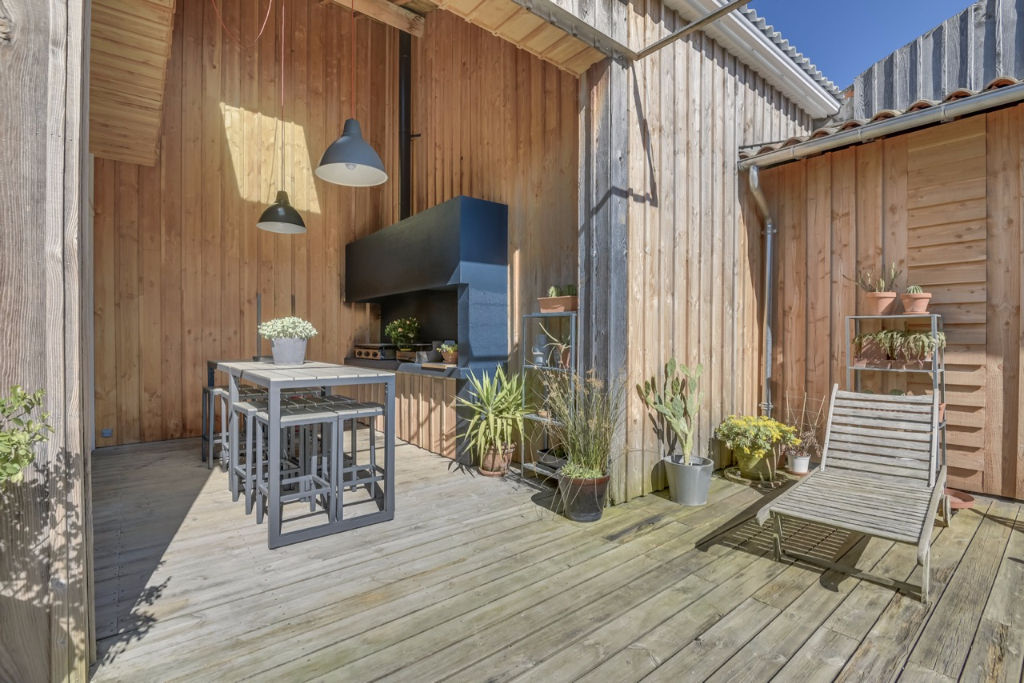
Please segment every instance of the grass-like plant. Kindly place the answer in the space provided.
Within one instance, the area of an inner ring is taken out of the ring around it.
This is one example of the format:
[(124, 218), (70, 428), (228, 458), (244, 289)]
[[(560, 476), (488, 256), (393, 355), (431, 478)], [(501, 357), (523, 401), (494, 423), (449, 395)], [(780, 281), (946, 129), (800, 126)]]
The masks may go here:
[(863, 270), (859, 271), (856, 278), (847, 278), (854, 282), (863, 290), (870, 293), (881, 292), (890, 292), (895, 291), (895, 283), (902, 272), (894, 261), (888, 270), (883, 269), (876, 278), (872, 270)]
[(606, 475), (611, 461), (614, 437), (622, 416), (621, 391), (616, 383), (607, 384), (591, 373), (583, 376), (572, 371), (545, 373), (548, 408), (553, 421), (549, 428), (554, 440), (564, 447), (566, 462), (560, 470), (561, 476), (573, 479), (595, 479)]
[(35, 455), (34, 446), (46, 440), (52, 428), (48, 423), (50, 413), (43, 413), (34, 418), (33, 413), (42, 406), (44, 394), (42, 390), (31, 393), (26, 392), (21, 386), (15, 385), (10, 388), (8, 396), (0, 397), (0, 486), (9, 481), (17, 483), (23, 479), (23, 469), (33, 462)]
[(703, 395), (699, 388), (699, 380), (703, 371), (702, 364), (691, 370), (685, 365), (679, 364), (671, 357), (664, 367), (664, 376), (660, 387), (655, 376), (635, 387), (641, 399), (650, 412), (656, 435), (665, 446), (668, 455), (678, 462), (676, 447), (681, 446), (681, 461), (689, 466), (693, 448), (694, 432), (694, 422), (703, 400)]
[(400, 348), (411, 346), (415, 341), (419, 334), (421, 327), (420, 321), (416, 317), (397, 318), (388, 323), (385, 328), (384, 333), (394, 344)]
[(279, 339), (303, 339), (307, 340), (318, 334), (314, 326), (309, 322), (301, 318), (293, 316), (288, 316), (267, 321), (260, 324), (258, 328), (259, 335), (268, 340)]
[(480, 465), (489, 451), (502, 452), (512, 445), (523, 432), (524, 415), (526, 411), (523, 400), (524, 384), (520, 375), (507, 375), (500, 365), (492, 376), (485, 372), (478, 376), (472, 373), (468, 379), (470, 398), (458, 397), (458, 403), (466, 409), (470, 417), (465, 430), (461, 435), (467, 448)]

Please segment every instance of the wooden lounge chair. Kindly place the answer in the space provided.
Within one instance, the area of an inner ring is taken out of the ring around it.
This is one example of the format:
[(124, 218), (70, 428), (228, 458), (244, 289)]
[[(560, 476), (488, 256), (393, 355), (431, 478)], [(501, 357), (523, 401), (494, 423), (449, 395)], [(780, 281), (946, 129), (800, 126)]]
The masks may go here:
[[(756, 518), (761, 525), (770, 517), (774, 520), (776, 559), (783, 557), (781, 517), (789, 517), (904, 543), (917, 544), (917, 560), (923, 569), (921, 601), (928, 603), (930, 572), (930, 542), (937, 509), (941, 502), (944, 525), (949, 521), (949, 505), (945, 495), (946, 465), (938, 466), (938, 401), (937, 397), (879, 395), (840, 391), (837, 384), (833, 389), (820, 468), (758, 511)], [(900, 583), (802, 555), (785, 553), (796, 559), (854, 575), (900, 589)]]

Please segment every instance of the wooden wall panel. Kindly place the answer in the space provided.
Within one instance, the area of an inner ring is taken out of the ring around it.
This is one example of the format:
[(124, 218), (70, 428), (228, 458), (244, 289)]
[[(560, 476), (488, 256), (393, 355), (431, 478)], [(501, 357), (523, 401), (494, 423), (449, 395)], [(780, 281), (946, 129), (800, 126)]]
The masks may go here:
[[(779, 297), (776, 310), (779, 373), (773, 388), (777, 396), (790, 397), (805, 394), (818, 399), (826, 397), (833, 381), (845, 386), (843, 317), (861, 309), (862, 297), (847, 278), (864, 268), (876, 270), (884, 263), (896, 262), (905, 271), (899, 285), (919, 284), (933, 293), (932, 310), (943, 315), (946, 332), (948, 451), (951, 484), (972, 491), (1023, 498), (1019, 409), (1022, 387), (1019, 377), (1021, 340), (1021, 205), (1024, 181), (1020, 135), (1024, 107), (1017, 106), (763, 171), (780, 228)], [(931, 384), (919, 378), (865, 376), (863, 386), (869, 390), (925, 392)], [(825, 342), (832, 348), (831, 375), (816, 371), (819, 346)], [(829, 329), (811, 323), (829, 300)], [(815, 219), (800, 223), (791, 219), (795, 204)], [(829, 250), (793, 248), (802, 241), (816, 245), (828, 238)], [(829, 209), (818, 208), (822, 188), (830, 186)]]
[[(624, 88), (604, 64), (591, 69), (581, 125), (587, 126), (586, 149), (581, 150), (580, 184), (596, 181), (611, 166), (610, 189), (595, 198), (589, 216), (581, 215), (581, 235), (592, 229), (596, 246), (580, 242), (581, 255), (604, 247), (598, 223), (603, 207), (622, 195), (628, 198), (626, 215), (628, 271), (620, 284), (613, 267), (602, 268), (600, 254), (590, 257), (595, 265), (584, 264), (583, 280), (593, 289), (622, 298), (626, 308), (624, 367), (608, 367), (607, 374), (625, 381), (626, 410), (625, 457), (613, 467), (612, 500), (620, 502), (665, 486), (658, 465), (662, 451), (632, 385), (660, 371), (670, 356), (692, 365), (703, 364), (705, 403), (696, 428), (699, 451), (714, 456), (712, 430), (730, 413), (754, 413), (759, 400), (761, 225), (739, 186), (747, 181), (735, 171), (737, 147), (803, 133), (810, 127), (810, 118), (718, 43), (697, 32), (630, 67)], [(685, 23), (656, 0), (631, 5), (627, 22), (630, 43), (646, 43)], [(628, 179), (617, 183), (614, 174), (621, 155), (625, 156)], [(618, 331), (590, 328), (583, 335), (618, 337)], [(614, 144), (618, 124), (627, 140), (623, 146)], [(626, 112), (623, 126), (616, 117), (619, 103)], [(827, 374), (828, 346), (819, 363)], [(611, 317), (619, 305), (612, 301), (605, 312)], [(806, 221), (808, 216), (792, 214), (792, 220)], [(602, 358), (595, 358), (596, 367), (608, 363)]]
[[(98, 446), (198, 435), (200, 388), (207, 358), (248, 356), (255, 353), (256, 294), (262, 294), (264, 320), (292, 312), (311, 320), (321, 333), (310, 344), (309, 357), (340, 362), (356, 340), (377, 341), (381, 321), (371, 306), (343, 304), (344, 244), (398, 220), (397, 31), (367, 19), (357, 18), (356, 114), (365, 135), (381, 155), (393, 179), (377, 189), (342, 188), (313, 179), (312, 169), (351, 113), (348, 14), (340, 7), (296, 0), (286, 4), (284, 141), (288, 192), (309, 227), (305, 236), (282, 236), (256, 230), (255, 221), (278, 189), (281, 161), (276, 143), (282, 134), (277, 57), (278, 5), (258, 46), (242, 49), (223, 34), (209, 1), (183, 0), (177, 3), (174, 40), (168, 70), (161, 152), (154, 168), (96, 159), (96, 228), (96, 422)], [(576, 269), (576, 78), (443, 10), (429, 16), (422, 39), (413, 39), (413, 210), (418, 212), (462, 193), (510, 205), (511, 337), (518, 328), (517, 319), (550, 284), (573, 281)], [(223, 19), (250, 44), (266, 9), (242, 0), (223, 0)]]

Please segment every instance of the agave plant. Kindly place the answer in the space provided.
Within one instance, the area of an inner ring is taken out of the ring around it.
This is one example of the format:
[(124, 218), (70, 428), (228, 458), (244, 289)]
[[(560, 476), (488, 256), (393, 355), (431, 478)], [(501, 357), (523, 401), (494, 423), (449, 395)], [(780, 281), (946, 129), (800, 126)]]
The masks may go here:
[(471, 398), (458, 397), (458, 403), (466, 409), (470, 416), (465, 432), (460, 435), (469, 450), (480, 464), (489, 451), (502, 452), (512, 445), (523, 431), (525, 409), (523, 401), (524, 384), (520, 375), (509, 375), (499, 366), (492, 377), (485, 371), (479, 376), (471, 374), (468, 379)]
[(666, 447), (668, 455), (676, 460), (675, 452), (677, 447), (681, 445), (681, 459), (684, 464), (689, 465), (693, 447), (693, 424), (703, 400), (703, 395), (698, 387), (703, 368), (700, 364), (692, 370), (685, 365), (679, 364), (673, 357), (665, 364), (663, 382), (659, 388), (657, 378), (653, 376), (642, 384), (637, 384), (636, 389), (645, 406), (652, 412), (651, 418), (658, 437)]

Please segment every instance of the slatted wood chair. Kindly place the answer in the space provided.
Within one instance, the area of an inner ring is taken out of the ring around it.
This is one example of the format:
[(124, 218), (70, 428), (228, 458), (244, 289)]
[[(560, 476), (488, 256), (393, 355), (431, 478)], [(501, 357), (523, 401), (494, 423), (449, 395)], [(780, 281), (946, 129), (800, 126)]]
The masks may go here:
[(837, 384), (833, 389), (820, 468), (759, 510), (756, 517), (760, 525), (771, 517), (774, 523), (776, 559), (785, 555), (830, 569), (835, 569), (896, 588), (902, 587), (899, 583), (795, 553), (784, 553), (782, 545), (782, 516), (918, 546), (917, 559), (923, 570), (921, 601), (928, 603), (930, 576), (930, 542), (937, 510), (941, 506), (944, 525), (949, 521), (949, 503), (945, 495), (946, 466), (938, 463), (938, 397), (880, 395), (840, 391)]

